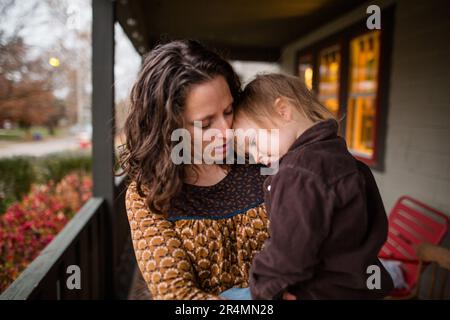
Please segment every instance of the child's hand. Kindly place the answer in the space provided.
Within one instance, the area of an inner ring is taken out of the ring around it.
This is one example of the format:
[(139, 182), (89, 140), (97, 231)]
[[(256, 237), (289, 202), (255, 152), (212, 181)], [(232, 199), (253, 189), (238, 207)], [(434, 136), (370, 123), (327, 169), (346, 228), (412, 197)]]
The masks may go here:
[(295, 296), (288, 292), (284, 292), (283, 295), (283, 300), (295, 300), (297, 299), (296, 296)]

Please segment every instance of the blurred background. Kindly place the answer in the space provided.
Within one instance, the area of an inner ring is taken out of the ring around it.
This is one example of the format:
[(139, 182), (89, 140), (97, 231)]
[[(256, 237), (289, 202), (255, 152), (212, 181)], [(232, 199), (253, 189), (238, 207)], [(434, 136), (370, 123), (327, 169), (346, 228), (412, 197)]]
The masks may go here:
[[(125, 181), (113, 176), (119, 146), (125, 141), (120, 132), (127, 113), (128, 93), (139, 70), (144, 55), (159, 43), (173, 39), (193, 38), (216, 50), (229, 60), (245, 84), (260, 72), (282, 72), (298, 76), (341, 121), (341, 133), (353, 155), (370, 166), (379, 186), (387, 212), (410, 209), (432, 219), (428, 228), (425, 220), (392, 224), (392, 238), (386, 248), (388, 254), (394, 252), (412, 260), (418, 258), (413, 245), (431, 241), (425, 234), (439, 234), (432, 244), (449, 247), (445, 217), (450, 215), (450, 64), (450, 26), (448, 1), (388, 0), (383, 1), (339, 0), (228, 1), (94, 0), (0, 0), (0, 292), (5, 291), (3, 298), (41, 298), (70, 299), (146, 297), (145, 288), (139, 287), (123, 202)], [(435, 284), (443, 294), (448, 290), (448, 283), (427, 269), (424, 275), (417, 261), (402, 268), (411, 290), (420, 282)], [(80, 292), (67, 291), (63, 285), (64, 267), (69, 264), (80, 264), (87, 270), (91, 284)], [(369, 29), (366, 23), (369, 15), (367, 7), (377, 5), (381, 29)], [(404, 194), (415, 200), (408, 205), (398, 202)]]

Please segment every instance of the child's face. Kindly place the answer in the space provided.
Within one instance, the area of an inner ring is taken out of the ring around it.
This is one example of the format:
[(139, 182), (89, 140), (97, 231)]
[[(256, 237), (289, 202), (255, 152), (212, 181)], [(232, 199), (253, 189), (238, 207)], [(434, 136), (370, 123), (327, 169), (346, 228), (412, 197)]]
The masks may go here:
[(261, 163), (267, 166), (269, 166), (279, 160), (288, 150), (296, 138), (295, 133), (287, 126), (280, 121), (279, 125), (275, 125), (269, 121), (267, 126), (263, 127), (243, 114), (237, 114), (233, 122), (233, 127), (235, 130), (239, 129), (246, 134), (244, 141), (245, 145), (243, 145), (238, 142), (238, 149), (243, 150), (251, 156), (252, 156), (256, 163)]

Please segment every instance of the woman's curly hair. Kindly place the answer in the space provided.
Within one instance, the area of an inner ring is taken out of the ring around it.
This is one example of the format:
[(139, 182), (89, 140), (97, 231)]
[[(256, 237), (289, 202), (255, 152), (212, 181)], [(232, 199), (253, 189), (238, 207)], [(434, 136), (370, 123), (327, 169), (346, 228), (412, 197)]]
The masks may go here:
[(223, 76), (228, 84), (234, 101), (238, 101), (241, 90), (240, 80), (229, 63), (217, 54), (193, 40), (179, 40), (159, 45), (146, 56), (141, 70), (131, 90), (129, 102), (131, 107), (123, 128), (126, 141), (121, 147), (119, 162), (122, 171), (119, 175), (127, 174), (127, 180), (136, 182), (136, 188), (140, 196), (144, 196), (141, 187), (146, 186), (146, 203), (152, 212), (161, 214), (166, 212), (170, 206), (170, 200), (181, 191), (184, 178), (184, 170), (183, 165), (175, 165), (171, 159), (171, 151), (176, 142), (170, 141), (173, 130), (184, 127), (182, 113), (189, 90), (193, 85), (204, 83), (218, 76)]

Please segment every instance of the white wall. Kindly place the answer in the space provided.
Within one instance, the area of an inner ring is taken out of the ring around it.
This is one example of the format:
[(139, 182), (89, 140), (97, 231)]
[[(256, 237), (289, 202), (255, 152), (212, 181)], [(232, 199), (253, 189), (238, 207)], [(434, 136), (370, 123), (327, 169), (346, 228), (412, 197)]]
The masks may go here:
[[(373, 171), (387, 210), (391, 209), (395, 201), (403, 194), (410, 195), (450, 214), (450, 18), (450, 1), (439, 1), (399, 0), (397, 1), (378, 1), (381, 7), (396, 3), (391, 73), (390, 78), (390, 92), (387, 121), (387, 132), (385, 156), (385, 168), (383, 172)], [(350, 25), (366, 16), (365, 8), (376, 1), (370, 1), (365, 5), (309, 34), (286, 47), (283, 51), (281, 65), (284, 71), (293, 72), (296, 51), (333, 33)]]
[(241, 61), (235, 60), (230, 62), (233, 68), (240, 78), (242, 85), (245, 85), (252, 80), (253, 80), (256, 75), (263, 73), (276, 73), (280, 72), (280, 68), (279, 64), (275, 63), (260, 62), (254, 61)]
[(450, 214), (450, 25), (448, 1), (399, 1), (396, 14), (389, 104), (386, 158), (386, 172), (375, 175), (383, 192), (383, 196), (387, 204), (392, 204), (398, 196), (405, 193), (416, 197)]

